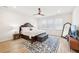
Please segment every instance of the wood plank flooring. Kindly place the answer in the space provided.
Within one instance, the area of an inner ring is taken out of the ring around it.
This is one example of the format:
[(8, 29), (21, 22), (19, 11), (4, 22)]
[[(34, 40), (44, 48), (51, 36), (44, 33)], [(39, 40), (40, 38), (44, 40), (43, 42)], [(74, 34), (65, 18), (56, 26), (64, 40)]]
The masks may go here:
[[(28, 53), (29, 51), (30, 50), (26, 48), (25, 45), (22, 44), (26, 41), (23, 39), (18, 39), (16, 40), (11, 40), (5, 41), (0, 43), (0, 53)], [(69, 43), (64, 39), (62, 38), (58, 39), (60, 40), (59, 48), (58, 49), (58, 53), (75, 53), (75, 51), (71, 50), (70, 51)]]
[(24, 43), (26, 41), (23, 39), (18, 39), (16, 40), (11, 40), (3, 42), (0, 43), (0, 52), (4, 53), (2, 52), (7, 53), (9, 52), (10, 53), (22, 53), (30, 51), (21, 43)]

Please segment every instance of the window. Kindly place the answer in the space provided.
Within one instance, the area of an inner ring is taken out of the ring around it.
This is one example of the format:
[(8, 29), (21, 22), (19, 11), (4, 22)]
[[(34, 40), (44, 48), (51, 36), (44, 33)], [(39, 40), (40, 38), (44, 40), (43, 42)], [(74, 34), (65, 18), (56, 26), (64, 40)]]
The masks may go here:
[(63, 24), (63, 19), (61, 18), (39, 18), (41, 19), (37, 19), (37, 24), (39, 29), (50, 29), (57, 30), (61, 30), (63, 26), (64, 22)]

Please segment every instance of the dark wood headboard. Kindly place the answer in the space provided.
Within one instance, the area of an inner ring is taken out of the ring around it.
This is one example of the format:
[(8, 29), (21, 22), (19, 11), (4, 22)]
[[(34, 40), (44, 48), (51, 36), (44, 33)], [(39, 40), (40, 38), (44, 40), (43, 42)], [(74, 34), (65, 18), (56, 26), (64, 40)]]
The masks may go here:
[(19, 27), (19, 34), (21, 34), (22, 28), (25, 27), (35, 27), (29, 23), (26, 23), (22, 25)]

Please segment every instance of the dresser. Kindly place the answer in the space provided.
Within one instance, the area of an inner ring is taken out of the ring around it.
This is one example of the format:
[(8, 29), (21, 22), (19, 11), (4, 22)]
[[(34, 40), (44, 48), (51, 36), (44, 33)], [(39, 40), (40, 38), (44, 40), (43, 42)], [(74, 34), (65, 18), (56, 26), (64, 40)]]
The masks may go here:
[(79, 51), (79, 40), (78, 40), (74, 38), (69, 36), (70, 47), (71, 49)]

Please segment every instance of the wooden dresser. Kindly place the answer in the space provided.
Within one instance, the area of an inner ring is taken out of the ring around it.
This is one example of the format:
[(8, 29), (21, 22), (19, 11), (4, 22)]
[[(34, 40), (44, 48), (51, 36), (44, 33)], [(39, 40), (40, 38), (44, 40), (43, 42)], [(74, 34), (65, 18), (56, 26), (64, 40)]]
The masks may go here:
[(79, 40), (76, 39), (72, 37), (69, 37), (70, 47), (71, 49), (79, 51)]

